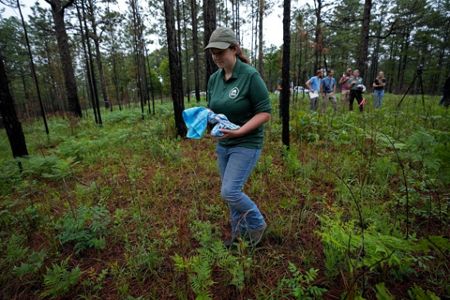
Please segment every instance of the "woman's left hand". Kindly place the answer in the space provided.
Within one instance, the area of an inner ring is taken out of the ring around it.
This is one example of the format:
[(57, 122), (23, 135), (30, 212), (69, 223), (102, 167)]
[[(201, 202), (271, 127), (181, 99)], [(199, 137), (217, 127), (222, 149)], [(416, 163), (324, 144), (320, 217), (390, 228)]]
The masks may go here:
[(233, 130), (225, 129), (220, 129), (220, 130), (224, 135), (218, 139), (235, 138), (242, 136), (241, 128)]
[(258, 113), (254, 116), (246, 123), (243, 126), (236, 130), (223, 129), (219, 129), (224, 133), (224, 136), (218, 139), (232, 138), (236, 138), (244, 136), (250, 133), (254, 130), (256, 129), (263, 124), (271, 119), (271, 117), (270, 113), (264, 112), (260, 112), (262, 113)]

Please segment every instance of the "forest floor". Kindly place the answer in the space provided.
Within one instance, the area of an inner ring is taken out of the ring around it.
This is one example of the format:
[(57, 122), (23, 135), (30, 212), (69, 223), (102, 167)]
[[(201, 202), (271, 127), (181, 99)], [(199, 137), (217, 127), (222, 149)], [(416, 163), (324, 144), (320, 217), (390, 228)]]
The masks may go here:
[[(50, 136), (46, 137), (39, 121), (25, 122), (24, 127), (30, 157), (21, 160), (22, 173), (11, 156), (5, 132), (0, 134), (0, 247), (5, 250), (0, 253), (0, 298), (7, 299), (396, 299), (445, 299), (450, 294), (449, 261), (450, 249), (448, 219), (450, 204), (450, 119), (448, 110), (437, 105), (437, 97), (426, 96), (424, 107), (419, 97), (408, 95), (399, 111), (395, 108), (400, 96), (386, 95), (383, 109), (373, 110), (370, 95), (364, 113), (342, 110), (320, 114), (308, 112), (308, 99), (301, 96), (291, 104), (291, 146), (288, 150), (281, 145), (281, 129), (277, 98), (273, 96), (273, 118), (267, 126), (263, 153), (245, 189), (266, 217), (268, 227), (262, 243), (253, 249), (244, 240), (228, 251), (221, 242), (229, 237), (228, 208), (220, 197), (220, 180), (216, 165), (215, 140), (207, 136), (200, 140), (176, 139), (171, 103), (157, 104), (156, 114), (146, 114), (142, 120), (139, 107), (129, 107), (111, 112), (103, 111), (103, 127), (95, 125), (89, 112), (81, 121), (59, 117), (49, 118)], [(202, 102), (186, 106), (206, 105)]]

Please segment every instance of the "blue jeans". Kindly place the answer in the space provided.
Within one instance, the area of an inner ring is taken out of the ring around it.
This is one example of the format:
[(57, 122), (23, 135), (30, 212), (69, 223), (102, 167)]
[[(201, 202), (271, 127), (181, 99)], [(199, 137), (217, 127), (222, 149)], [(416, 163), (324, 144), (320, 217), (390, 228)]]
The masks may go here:
[(310, 110), (313, 111), (317, 111), (319, 104), (319, 97), (314, 97), (316, 98), (310, 98)]
[(377, 108), (381, 108), (382, 104), (382, 102), (384, 94), (384, 90), (374, 90), (374, 107)]
[(222, 182), (221, 189), (221, 196), (228, 204), (230, 211), (231, 227), (233, 236), (239, 235), (239, 233), (243, 233), (248, 229), (252, 230), (259, 229), (265, 225), (264, 218), (256, 205), (246, 194), (242, 192), (243, 187), (256, 164), (261, 154), (261, 149), (252, 149), (241, 147), (235, 147), (227, 148), (217, 145), (216, 151), (218, 158), (218, 165)]

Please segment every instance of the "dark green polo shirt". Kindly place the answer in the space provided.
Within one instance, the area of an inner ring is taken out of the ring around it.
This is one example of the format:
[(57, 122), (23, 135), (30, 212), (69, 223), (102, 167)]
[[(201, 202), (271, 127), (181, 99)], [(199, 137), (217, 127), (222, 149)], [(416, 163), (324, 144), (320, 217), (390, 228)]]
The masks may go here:
[[(237, 59), (232, 75), (229, 80), (225, 81), (224, 77), (225, 73), (224, 70), (220, 69), (210, 76), (208, 83), (207, 95), (208, 99), (208, 106), (213, 112), (224, 114), (232, 122), (241, 126), (251, 119), (255, 114), (263, 112), (271, 113), (271, 105), (268, 90), (263, 80), (255, 68)], [(256, 149), (262, 148), (264, 132), (262, 125), (245, 136), (237, 138), (223, 139), (219, 141), (220, 146), (229, 147), (237, 146)]]

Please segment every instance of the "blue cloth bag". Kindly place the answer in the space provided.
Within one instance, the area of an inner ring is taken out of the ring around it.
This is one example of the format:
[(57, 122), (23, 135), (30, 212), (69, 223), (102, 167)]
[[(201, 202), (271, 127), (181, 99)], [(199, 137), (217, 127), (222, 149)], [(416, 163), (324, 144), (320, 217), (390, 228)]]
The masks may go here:
[(208, 115), (208, 122), (211, 124), (216, 124), (211, 131), (211, 135), (215, 137), (221, 137), (225, 134), (219, 130), (224, 129), (235, 130), (240, 128), (241, 127), (229, 121), (225, 115), (221, 114), (216, 114), (211, 111)]
[(196, 139), (201, 139), (206, 131), (208, 119), (208, 115), (210, 111), (206, 108), (202, 107), (195, 107), (184, 110), (182, 114), (183, 118), (188, 130), (187, 134), (187, 138)]
[(219, 129), (224, 129), (235, 130), (241, 127), (229, 121), (225, 115), (221, 114), (216, 114), (208, 108), (202, 107), (193, 107), (183, 111), (182, 115), (188, 129), (187, 137), (193, 139), (201, 139), (204, 135), (208, 123), (215, 124), (210, 134), (215, 137), (220, 137), (224, 135)]

